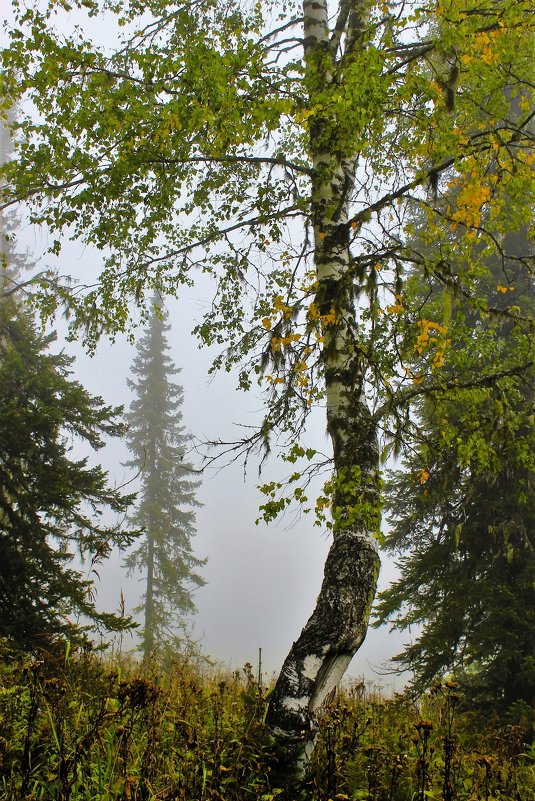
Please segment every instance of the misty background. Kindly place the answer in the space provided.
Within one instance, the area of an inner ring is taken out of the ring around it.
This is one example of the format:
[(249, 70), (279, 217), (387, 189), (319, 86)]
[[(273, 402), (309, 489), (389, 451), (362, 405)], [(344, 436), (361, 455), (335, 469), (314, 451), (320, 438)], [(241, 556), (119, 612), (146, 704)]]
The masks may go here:
[[(164, 302), (169, 314), (169, 354), (181, 372), (174, 380), (184, 388), (183, 423), (195, 443), (187, 458), (200, 473), (201, 485), (195, 494), (202, 507), (196, 511), (196, 535), (192, 542), (196, 557), (209, 559), (201, 574), (208, 583), (193, 595), (199, 613), (192, 620), (192, 637), (205, 654), (233, 668), (258, 663), (258, 649), (262, 648), (262, 667), (267, 675), (278, 672), (293, 640), (297, 637), (313, 609), (321, 584), (324, 564), (331, 536), (313, 524), (313, 515), (301, 515), (292, 507), (277, 523), (255, 525), (264, 496), (258, 491), (259, 482), (285, 479), (291, 470), (273, 455), (264, 465), (259, 477), (259, 461), (251, 458), (245, 470), (242, 458), (231, 464), (203, 465), (201, 443), (210, 440), (237, 440), (245, 427), (261, 422), (262, 404), (259, 388), (248, 393), (237, 391), (233, 374), (207, 373), (218, 349), (200, 348), (191, 331), (211, 305), (210, 279), (200, 274), (193, 288), (182, 288), (180, 299), (168, 298)], [(126, 383), (136, 349), (124, 336), (112, 343), (104, 337), (91, 357), (79, 341), (69, 342), (67, 322), (59, 317), (54, 327), (59, 339), (52, 349), (60, 348), (74, 357), (73, 375), (93, 394), (102, 396), (106, 403), (128, 407), (132, 397)], [(385, 672), (389, 658), (399, 651), (407, 636), (384, 628), (369, 631), (365, 642), (351, 664), (348, 678), (364, 678), (389, 690), (401, 688), (405, 679)], [(123, 595), (128, 613), (138, 604), (144, 580), (140, 574), (128, 577), (122, 565), (123, 556), (118, 552), (98, 568), (96, 587), (99, 608), (117, 611)], [(47, 247), (28, 227), (23, 235), (39, 268), (53, 266), (85, 283), (98, 275), (98, 254), (91, 254), (75, 243), (68, 243), (57, 264), (51, 262), (51, 256), (35, 257)], [(135, 473), (121, 466), (129, 457), (126, 445), (111, 439), (102, 451), (79, 453), (104, 466), (112, 483), (130, 492), (137, 488)], [(324, 416), (320, 411), (309, 427), (306, 445), (327, 452), (330, 446), (324, 428)], [(385, 587), (396, 574), (393, 562), (384, 557), (378, 587)], [(135, 648), (136, 634), (123, 636), (123, 648)], [(77, 453), (81, 444), (73, 442)]]
[[(260, 647), (264, 673), (278, 672), (293, 640), (297, 638), (312, 611), (321, 585), (324, 563), (330, 544), (330, 535), (313, 524), (313, 514), (300, 516), (292, 509), (276, 523), (254, 525), (264, 498), (256, 486), (264, 481), (282, 480), (291, 472), (288, 466), (271, 456), (258, 475), (259, 462), (251, 459), (245, 472), (243, 461), (204, 467), (196, 496), (202, 507), (196, 511), (196, 535), (192, 543), (195, 556), (209, 559), (201, 573), (207, 584), (193, 596), (199, 613), (192, 620), (192, 637), (205, 654), (235, 669), (248, 661), (256, 666)], [(199, 347), (191, 331), (209, 309), (213, 293), (208, 276), (198, 274), (193, 288), (182, 287), (180, 297), (164, 299), (169, 315), (169, 355), (181, 372), (174, 380), (184, 387), (183, 424), (195, 441), (236, 440), (243, 434), (243, 428), (262, 420), (260, 389), (246, 393), (236, 390), (235, 376), (225, 373), (207, 374), (218, 350)], [(63, 350), (74, 358), (72, 373), (92, 395), (100, 395), (107, 404), (129, 406), (131, 395), (126, 384), (136, 347), (121, 336), (112, 343), (104, 337), (91, 357), (79, 341), (68, 341), (68, 323), (59, 316), (49, 328), (56, 331), (58, 339), (50, 350)], [(19, 251), (26, 250), (37, 271), (50, 268), (85, 284), (92, 284), (99, 274), (100, 254), (63, 237), (60, 258), (47, 254), (48, 242), (44, 233), (21, 219), (17, 238)], [(364, 678), (387, 689), (400, 688), (405, 679), (385, 672), (389, 658), (400, 651), (408, 636), (384, 628), (372, 630), (351, 664), (348, 678)], [(124, 554), (116, 553), (98, 568), (96, 581), (97, 603), (101, 609), (118, 610), (123, 596), (127, 613), (137, 605), (144, 587), (142, 575), (128, 577), (122, 565)], [(99, 463), (109, 472), (109, 482), (129, 492), (137, 490), (135, 474), (121, 465), (130, 457), (125, 444), (111, 439), (105, 448), (94, 453), (73, 441), (75, 456), (88, 456), (92, 464)], [(330, 453), (324, 415), (319, 412), (308, 427), (307, 446)], [(92, 33), (100, 42), (113, 41), (114, 32), (102, 18), (88, 21)], [(386, 587), (395, 575), (394, 563), (383, 555), (378, 589)], [(187, 457), (199, 471), (203, 468), (202, 456), (194, 450)], [(123, 649), (135, 648), (136, 634), (123, 636)], [(80, 22), (78, 14), (70, 14), (72, 26)]]

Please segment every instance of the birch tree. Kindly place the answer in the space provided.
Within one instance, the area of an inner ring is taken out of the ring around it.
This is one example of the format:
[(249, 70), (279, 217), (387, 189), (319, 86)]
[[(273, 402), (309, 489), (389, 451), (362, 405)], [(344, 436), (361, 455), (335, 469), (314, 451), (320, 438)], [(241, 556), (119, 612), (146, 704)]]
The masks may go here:
[[(268, 722), (291, 764), (302, 764), (314, 738), (314, 715), (335, 687), (364, 638), (379, 569), (380, 455), (409, 446), (416, 433), (411, 407), (418, 398), (468, 392), (493, 394), (503, 380), (519, 381), (531, 359), (531, 322), (512, 302), (503, 310), (478, 289), (489, 252), (503, 258), (506, 230), (529, 223), (533, 192), (530, 120), (533, 116), (533, 9), (531, 0), (432, 0), (427, 4), (350, 0), (168, 2), (161, 0), (75, 1), (67, 5), (88, 16), (79, 29), (67, 32), (61, 22), (65, 2), (50, 0), (45, 10), (13, 2), (16, 22), (2, 56), (5, 103), (25, 98), (30, 115), (19, 124), (17, 160), (5, 167), (4, 205), (26, 202), (32, 220), (52, 231), (51, 251), (59, 254), (65, 234), (104, 251), (99, 285), (58, 299), (43, 289), (40, 302), (48, 313), (57, 301), (66, 302), (90, 345), (101, 332), (128, 328), (132, 302), (141, 307), (151, 291), (176, 294), (202, 271), (213, 277), (214, 296), (210, 310), (195, 332), (203, 343), (222, 347), (213, 368), (235, 369), (242, 389), (258, 381), (265, 390), (266, 404), (262, 425), (245, 439), (221, 446), (227, 458), (278, 448), (292, 470), (287, 486), (267, 481), (262, 513), (267, 522), (295, 501), (331, 531), (332, 543), (316, 607), (285, 661), (271, 700)], [(458, 297), (484, 318), (507, 314), (519, 338), (515, 362), (503, 367), (486, 358), (452, 377), (441, 370), (452, 347), (477, 347), (478, 328), (467, 330), (455, 316)], [(319, 497), (309, 503), (306, 486), (320, 456), (307, 446), (305, 426), (311, 408), (323, 409), (331, 444), (332, 474)], [(113, 44), (90, 39), (91, 19), (102, 11), (118, 24)], [(426, 237), (435, 244), (432, 256), (410, 244), (415, 207), (425, 216)], [(442, 309), (426, 306), (424, 285), (431, 280), (441, 286)], [(409, 263), (419, 276), (419, 292), (412, 298), (404, 274)], [(459, 202), (453, 209), (434, 201), (454, 184)], [(517, 93), (521, 114), (512, 118), (505, 92)], [(475, 439), (493, 441), (483, 426), (468, 433)], [(514, 256), (532, 269), (530, 252)]]

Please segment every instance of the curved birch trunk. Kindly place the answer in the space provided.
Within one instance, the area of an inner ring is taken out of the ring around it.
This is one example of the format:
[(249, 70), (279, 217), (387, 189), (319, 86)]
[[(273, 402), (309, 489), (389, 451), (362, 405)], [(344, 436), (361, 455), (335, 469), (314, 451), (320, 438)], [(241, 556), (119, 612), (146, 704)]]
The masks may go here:
[[(335, 490), (333, 500), (333, 542), (326, 561), (323, 581), (316, 607), (286, 659), (271, 698), (267, 721), (277, 743), (283, 747), (279, 767), (288, 779), (301, 779), (314, 744), (314, 714), (338, 684), (351, 660), (365, 638), (380, 565), (377, 541), (380, 518), (379, 460), (376, 428), (364, 397), (364, 357), (359, 346), (356, 301), (349, 248), (349, 203), (354, 184), (357, 154), (345, 155), (337, 137), (336, 124), (326, 115), (316, 114), (310, 133), (310, 149), (314, 170), (312, 189), (312, 209), (315, 233), (315, 260), (318, 284), (316, 302), (320, 314), (336, 321), (325, 326), (323, 355), (327, 405), (327, 425), (333, 446)], [(336, 30), (330, 36), (326, 0), (304, 0), (304, 41), (310, 101), (314, 105), (314, 94), (336, 81), (335, 48)], [(345, 49), (358, 47), (365, 17), (364, 3), (342, 1), (337, 27), (345, 21)]]

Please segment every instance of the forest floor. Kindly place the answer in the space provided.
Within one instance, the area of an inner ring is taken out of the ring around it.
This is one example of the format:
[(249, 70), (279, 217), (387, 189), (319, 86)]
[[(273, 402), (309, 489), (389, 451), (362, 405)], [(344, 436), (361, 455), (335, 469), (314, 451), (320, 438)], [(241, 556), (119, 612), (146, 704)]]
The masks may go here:
[[(4, 801), (50, 800), (57, 801), (273, 801), (296, 801), (297, 791), (275, 785), (271, 773), (272, 749), (264, 723), (269, 692), (250, 667), (228, 674), (195, 659), (177, 658), (164, 669), (153, 664), (144, 668), (128, 658), (112, 658), (89, 652), (65, 653), (39, 660), (5, 655), (0, 663), (0, 798)], [(341, 690), (320, 716), (317, 744), (307, 780), (298, 797), (318, 801), (431, 801), (535, 801), (535, 747), (525, 744), (522, 726), (484, 719), (467, 709), (460, 690), (454, 682), (442, 682), (417, 702), (402, 694), (385, 699), (359, 681)]]

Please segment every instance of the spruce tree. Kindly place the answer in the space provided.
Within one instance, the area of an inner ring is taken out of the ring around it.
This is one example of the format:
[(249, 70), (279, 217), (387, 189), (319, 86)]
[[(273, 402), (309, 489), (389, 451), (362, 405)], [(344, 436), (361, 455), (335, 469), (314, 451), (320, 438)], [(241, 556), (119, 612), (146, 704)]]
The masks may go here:
[[(386, 549), (398, 556), (399, 578), (381, 594), (378, 606), (378, 623), (388, 622), (401, 631), (419, 625), (419, 633), (394, 660), (404, 669), (412, 669), (414, 689), (422, 692), (443, 675), (452, 673), (463, 682), (466, 694), (480, 710), (521, 719), (535, 704), (535, 437), (533, 410), (535, 378), (532, 347), (526, 352), (526, 366), (520, 382), (513, 380), (511, 369), (520, 348), (508, 313), (510, 309), (527, 320), (535, 308), (535, 291), (530, 260), (521, 255), (535, 251), (525, 226), (505, 234), (499, 246), (511, 256), (486, 259), (488, 270), (474, 279), (489, 296), (494, 289), (494, 307), (481, 322), (462, 299), (453, 295), (449, 313), (457, 325), (479, 333), (471, 348), (452, 348), (443, 368), (445, 379), (460, 376), (458, 393), (448, 398), (423, 399), (419, 407), (420, 443), (405, 455), (403, 469), (392, 473), (387, 488), (387, 505), (391, 513), (392, 528), (386, 539)], [(479, 365), (482, 370), (490, 358), (502, 368), (504, 381), (488, 395), (472, 396), (462, 389), (462, 376)], [(484, 425), (490, 430), (486, 442), (476, 442), (475, 431)], [(437, 306), (442, 305), (439, 285), (434, 284)], [(491, 325), (494, 316), (504, 314), (499, 325)], [(457, 199), (450, 193), (447, 200), (453, 207)]]
[(136, 468), (141, 474), (140, 501), (131, 522), (144, 529), (145, 535), (125, 561), (130, 571), (139, 570), (146, 574), (146, 587), (141, 605), (135, 611), (144, 615), (141, 647), (145, 658), (162, 645), (180, 647), (188, 638), (188, 616), (196, 611), (192, 596), (194, 590), (206, 583), (196, 571), (206, 562), (194, 556), (191, 540), (195, 532), (195, 507), (199, 506), (195, 494), (200, 482), (195, 480), (192, 466), (184, 460), (189, 439), (182, 424), (183, 389), (171, 379), (180, 372), (169, 356), (166, 334), (170, 327), (166, 322), (167, 315), (155, 299), (152, 316), (145, 334), (140, 340), (132, 368), (135, 380), (128, 380), (128, 385), (135, 395), (127, 415), (128, 429), (127, 442), (133, 458), (126, 464)]
[[(27, 254), (21, 253), (15, 239), (20, 225), (16, 213), (0, 211), (0, 635), (11, 647), (32, 651), (50, 648), (57, 636), (87, 642), (89, 630), (123, 630), (132, 623), (128, 618), (96, 609), (94, 579), (100, 562), (108, 556), (114, 546), (127, 547), (135, 536), (122, 525), (132, 498), (108, 486), (108, 475), (100, 466), (90, 467), (87, 458), (75, 459), (72, 453), (72, 441), (83, 442), (94, 450), (102, 448), (106, 437), (123, 436), (122, 408), (107, 406), (101, 398), (91, 396), (71, 375), (72, 358), (50, 350), (56, 336), (40, 334), (24, 301), (23, 288), (29, 284), (26, 276), (35, 266)], [(0, 158), (5, 162), (10, 158), (11, 142), (5, 126), (0, 126)], [(74, 564), (75, 553), (84, 563), (81, 568)]]
[[(76, 624), (78, 618), (101, 629), (122, 630), (130, 623), (126, 618), (96, 610), (92, 575), (114, 546), (128, 546), (133, 536), (120, 525), (133, 498), (109, 487), (106, 473), (100, 466), (90, 467), (87, 459), (74, 459), (71, 452), (71, 440), (78, 439), (97, 449), (103, 446), (105, 436), (122, 436), (121, 409), (105, 405), (101, 398), (92, 396), (70, 376), (71, 359), (62, 353), (54, 354), (49, 349), (54, 336), (40, 336), (29, 316), (12, 296), (0, 300), (0, 633), (11, 645), (28, 650), (49, 646), (56, 635), (85, 639), (83, 628)], [(72, 562), (75, 552), (88, 563), (79, 570)], [(111, 513), (119, 524), (103, 521), (103, 515)]]
[[(422, 452), (417, 450), (405, 464), (405, 472), (394, 475), (390, 489), (389, 506), (393, 512), (394, 526), (386, 541), (387, 549), (399, 555), (400, 577), (380, 596), (379, 611), (382, 622), (388, 620), (401, 631), (421, 624), (419, 633), (394, 660), (401, 666), (414, 672), (413, 685), (420, 692), (449, 672), (461, 680), (466, 694), (478, 708), (492, 713), (517, 715), (535, 704), (535, 504), (533, 492), (534, 472), (523, 465), (515, 443), (504, 441), (502, 457), (509, 463), (496, 474), (471, 469), (458, 463), (451, 449), (439, 447), (439, 420), (427, 419), (428, 439), (438, 444), (433, 459), (426, 459), (422, 483)], [(521, 436), (523, 448), (528, 443), (524, 432)]]

